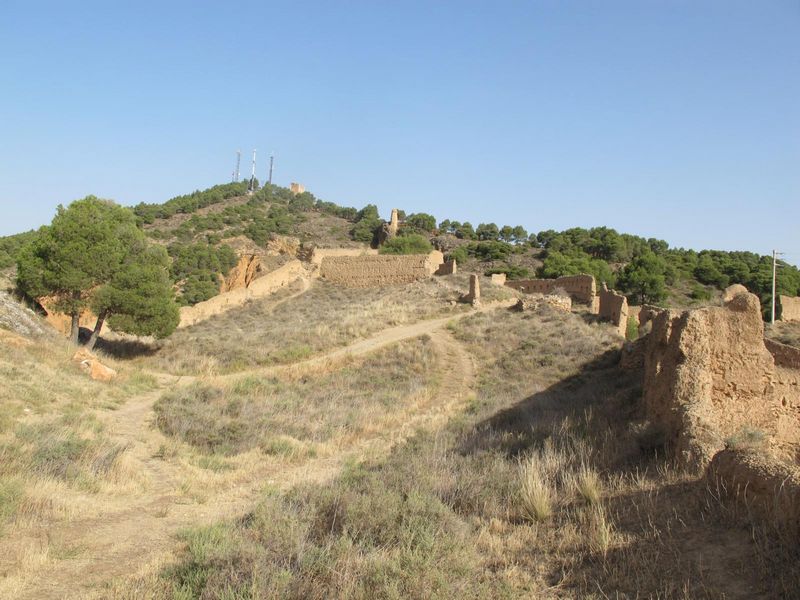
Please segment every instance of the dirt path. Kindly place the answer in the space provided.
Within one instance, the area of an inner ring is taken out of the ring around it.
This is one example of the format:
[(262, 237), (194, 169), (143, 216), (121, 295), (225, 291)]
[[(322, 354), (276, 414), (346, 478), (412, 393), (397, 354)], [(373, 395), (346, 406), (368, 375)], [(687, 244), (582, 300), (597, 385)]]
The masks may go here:
[(373, 427), (369, 433), (350, 441), (332, 455), (313, 459), (299, 465), (256, 464), (249, 470), (239, 469), (225, 489), (213, 489), (196, 501), (187, 496), (185, 486), (190, 473), (177, 461), (163, 460), (158, 451), (168, 440), (152, 425), (153, 405), (166, 389), (189, 382), (189, 378), (158, 375), (161, 388), (130, 400), (119, 410), (105, 414), (108, 429), (114, 440), (129, 446), (127, 457), (147, 479), (143, 493), (113, 498), (101, 514), (48, 528), (40, 533), (43, 544), (59, 549), (58, 558), (49, 560), (33, 571), (16, 597), (35, 599), (75, 597), (99, 587), (113, 579), (132, 574), (157, 558), (169, 556), (176, 548), (175, 534), (185, 527), (205, 524), (242, 515), (251, 509), (267, 483), (284, 489), (305, 481), (323, 482), (336, 476), (347, 459), (381, 456), (422, 428), (440, 429), (469, 397), (474, 375), (472, 359), (444, 328), (447, 323), (467, 316), (470, 312), (383, 330), (375, 336), (295, 365), (262, 369), (224, 377), (267, 375), (277, 370), (327, 368), (350, 357), (363, 355), (397, 342), (426, 334), (430, 335), (437, 359), (436, 369), (437, 389), (424, 403), (404, 407)]

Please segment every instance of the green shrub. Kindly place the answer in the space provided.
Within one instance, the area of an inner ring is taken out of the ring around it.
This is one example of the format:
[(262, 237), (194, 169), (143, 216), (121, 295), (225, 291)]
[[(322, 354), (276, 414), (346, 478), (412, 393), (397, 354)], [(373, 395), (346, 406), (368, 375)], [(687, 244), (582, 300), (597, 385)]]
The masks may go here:
[(433, 249), (428, 239), (421, 235), (417, 234), (398, 236), (389, 240), (380, 248), (380, 254), (410, 255), (413, 254), (427, 254)]

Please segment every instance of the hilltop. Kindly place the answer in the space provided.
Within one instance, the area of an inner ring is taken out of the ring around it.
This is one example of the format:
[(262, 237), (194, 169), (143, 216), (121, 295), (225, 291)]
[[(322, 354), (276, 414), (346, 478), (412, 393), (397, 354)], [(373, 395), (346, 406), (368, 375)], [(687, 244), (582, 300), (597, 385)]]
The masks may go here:
[[(485, 274), (504, 273), (511, 279), (534, 277), (553, 278), (587, 272), (627, 295), (630, 303), (682, 307), (699, 306), (719, 298), (723, 289), (732, 284), (741, 284), (760, 297), (764, 316), (768, 315), (771, 298), (772, 258), (754, 253), (671, 248), (666, 241), (620, 233), (607, 227), (574, 228), (559, 232), (551, 230), (529, 233), (520, 225), (477, 224), (437, 218), (427, 213), (408, 214), (400, 210), (400, 236), (421, 236), (467, 270)], [(132, 208), (144, 230), (153, 241), (166, 246), (173, 260), (172, 275), (183, 304), (191, 305), (217, 295), (221, 282), (243, 254), (263, 252), (271, 240), (284, 235), (294, 239), (297, 246), (332, 248), (373, 244), (383, 222), (374, 204), (358, 209), (320, 200), (308, 191), (296, 194), (281, 186), (266, 185), (250, 196), (245, 182), (218, 185), (208, 189), (173, 198), (161, 204), (139, 204)], [(34, 231), (0, 239), (0, 269), (11, 271), (19, 248), (33, 237)], [(800, 269), (782, 262), (777, 285), (777, 293), (792, 296), (800, 295)]]
[[(800, 585), (797, 531), (800, 502), (800, 323), (787, 321), (765, 331), (760, 298), (737, 286), (718, 290), (736, 277), (759, 285), (764, 258), (744, 253), (693, 253), (603, 228), (529, 234), (520, 226), (472, 225), (399, 212), (396, 232), (373, 207), (345, 208), (272, 185), (249, 196), (240, 184), (226, 184), (158, 204), (132, 207), (141, 231), (169, 252), (171, 281), (182, 303), (180, 327), (162, 340), (103, 331), (93, 355), (76, 348), (12, 293), (0, 295), (0, 597), (97, 599), (170, 598), (642, 598), (791, 598)], [(647, 306), (629, 319), (603, 305), (625, 306), (624, 296), (602, 288), (595, 277), (626, 291), (631, 299), (704, 306), (683, 311)], [(546, 276), (591, 273), (547, 283), (540, 295), (503, 282), (535, 273)], [(3, 239), (6, 262), (35, 234)]]

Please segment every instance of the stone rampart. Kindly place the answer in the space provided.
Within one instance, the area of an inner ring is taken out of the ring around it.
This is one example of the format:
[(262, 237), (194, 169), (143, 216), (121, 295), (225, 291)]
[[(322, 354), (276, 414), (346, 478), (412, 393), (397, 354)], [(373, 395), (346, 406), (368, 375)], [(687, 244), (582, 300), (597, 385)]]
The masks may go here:
[(628, 308), (627, 297), (612, 290), (608, 290), (604, 282), (599, 293), (599, 303), (598, 314), (600, 319), (610, 321), (616, 328), (619, 334), (624, 337), (626, 337), (628, 317)]
[(800, 321), (800, 297), (795, 297), (780, 295), (779, 299), (782, 311), (781, 316), (781, 321)]
[(576, 301), (593, 306), (597, 295), (595, 278), (591, 275), (581, 275), (560, 277), (556, 279), (527, 279), (507, 281), (505, 285), (514, 289), (527, 293), (551, 294), (557, 288), (564, 289)]
[(416, 255), (372, 255), (350, 256), (327, 256), (322, 259), (320, 267), (320, 275), (328, 281), (349, 287), (366, 287), (405, 284), (431, 277), (439, 268), (443, 261), (443, 253), (433, 250), (430, 254)]
[(190, 307), (184, 307), (180, 309), (180, 320), (179, 327), (189, 326), (231, 309), (242, 305), (249, 300), (270, 295), (281, 288), (304, 276), (306, 272), (300, 261), (293, 259), (277, 269), (267, 273), (250, 281), (248, 287), (240, 287), (218, 295), (210, 299)]

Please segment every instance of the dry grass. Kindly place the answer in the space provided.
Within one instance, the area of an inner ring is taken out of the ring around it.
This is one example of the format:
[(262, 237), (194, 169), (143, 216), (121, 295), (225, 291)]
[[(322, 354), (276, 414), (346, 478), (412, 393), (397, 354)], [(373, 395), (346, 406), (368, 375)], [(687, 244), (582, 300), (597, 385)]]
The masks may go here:
[(266, 454), (290, 456), (306, 448), (365, 435), (387, 417), (412, 402), (423, 403), (435, 387), (432, 379), (435, 360), (427, 337), (396, 344), (365, 359), (354, 361), (332, 372), (286, 379), (246, 376), (225, 385), (196, 384), (166, 393), (155, 406), (157, 426), (166, 434), (181, 440), (206, 453), (232, 455), (258, 447)]
[[(793, 577), (779, 574), (771, 541), (756, 545), (748, 529), (730, 517), (699, 483), (665, 463), (662, 450), (648, 441), (644, 424), (637, 424), (639, 388), (635, 374), (620, 373), (615, 365), (617, 343), (603, 328), (584, 322), (580, 316), (545, 312), (537, 315), (512, 313), (472, 316), (452, 328), (478, 359), (480, 387), (468, 412), (439, 434), (420, 434), (384, 459), (350, 466), (333, 484), (302, 486), (287, 494), (269, 493), (247, 519), (186, 531), (184, 551), (177, 564), (161, 571), (161, 597), (216, 597), (355, 598), (430, 597), (729, 598), (746, 589), (749, 597), (791, 596)], [(778, 562), (784, 571), (797, 571), (796, 563)], [(762, 578), (762, 567), (781, 576)]]
[(155, 370), (179, 374), (227, 373), (267, 365), (292, 363), (347, 344), (386, 328), (444, 315), (453, 311), (449, 304), (456, 294), (429, 281), (388, 288), (352, 289), (338, 287), (320, 280), (306, 293), (291, 302), (274, 307), (272, 301), (256, 301), (191, 327), (179, 330), (166, 340), (154, 356), (144, 359), (146, 365)]
[(779, 322), (772, 324), (767, 324), (765, 328), (765, 336), (781, 343), (800, 348), (800, 322)]

